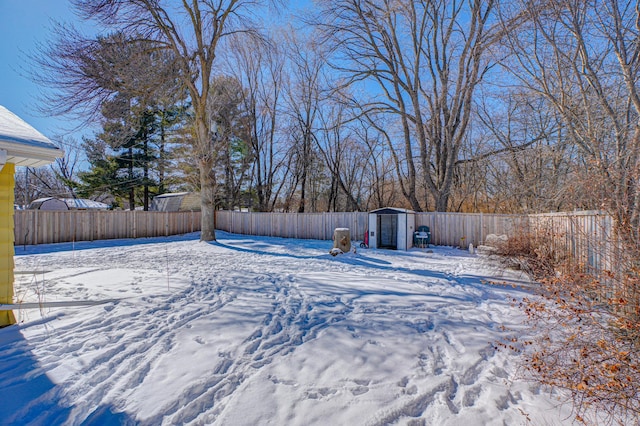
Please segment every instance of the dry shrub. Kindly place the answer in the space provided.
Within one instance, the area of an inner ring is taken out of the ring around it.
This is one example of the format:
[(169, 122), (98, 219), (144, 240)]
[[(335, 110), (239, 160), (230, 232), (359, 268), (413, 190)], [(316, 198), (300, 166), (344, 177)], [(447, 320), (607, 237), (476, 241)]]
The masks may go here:
[(505, 266), (522, 270), (535, 280), (540, 280), (555, 276), (556, 272), (560, 266), (565, 263), (567, 256), (564, 251), (548, 243), (556, 236), (549, 230), (539, 230), (538, 232), (524, 233), (509, 238), (505, 241), (496, 244), (496, 253), (502, 257)]
[(532, 326), (532, 338), (526, 340), (514, 338), (499, 345), (522, 353), (526, 375), (542, 384), (564, 390), (573, 404), (576, 420), (588, 424), (640, 424), (640, 340), (640, 245), (628, 246), (616, 256), (615, 271), (605, 271), (597, 275), (586, 273), (583, 266), (569, 263), (569, 259), (545, 245), (546, 238), (529, 237), (510, 239), (500, 251), (521, 259), (535, 277), (540, 279), (540, 297), (529, 297), (517, 302), (526, 315), (528, 325)]

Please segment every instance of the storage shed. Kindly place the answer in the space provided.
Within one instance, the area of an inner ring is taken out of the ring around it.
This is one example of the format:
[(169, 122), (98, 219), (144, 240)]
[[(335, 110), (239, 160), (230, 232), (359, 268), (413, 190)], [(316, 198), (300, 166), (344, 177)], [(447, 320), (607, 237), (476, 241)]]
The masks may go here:
[(55, 211), (68, 210), (68, 207), (64, 201), (55, 198), (49, 197), (44, 198), (40, 198), (32, 201), (27, 207), (28, 210), (40, 210)]
[(374, 210), (369, 213), (368, 221), (369, 237), (369, 247), (372, 248), (407, 250), (413, 247), (413, 235), (415, 227), (415, 211), (399, 208), (386, 207), (380, 209)]
[[(13, 261), (14, 251), (14, 207), (15, 165), (37, 167), (49, 164), (63, 156), (63, 151), (52, 144), (50, 140), (3, 106), (0, 106), (0, 305), (12, 305), (14, 292), (13, 285), (14, 277), (13, 273), (14, 265)], [(11, 307), (0, 310), (0, 326), (16, 323)]]
[(65, 210), (107, 210), (110, 205), (96, 201), (87, 199), (59, 198), (48, 197), (37, 199), (31, 202), (27, 208), (31, 210), (52, 210), (56, 211)]
[(189, 192), (181, 192), (179, 193), (167, 193), (156, 196), (152, 201), (151, 210), (154, 211), (170, 212), (185, 211), (201, 211), (201, 198), (199, 193)]

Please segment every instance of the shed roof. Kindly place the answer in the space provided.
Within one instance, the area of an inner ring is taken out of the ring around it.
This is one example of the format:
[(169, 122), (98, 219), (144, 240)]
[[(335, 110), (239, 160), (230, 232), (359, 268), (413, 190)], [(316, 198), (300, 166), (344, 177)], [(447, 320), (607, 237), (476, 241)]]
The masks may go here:
[(182, 192), (178, 193), (167, 193), (155, 196), (152, 202), (151, 210), (158, 211), (200, 211), (201, 207), (200, 194), (192, 192)]
[(41, 209), (42, 205), (53, 200), (55, 201), (55, 206), (64, 206), (68, 209), (73, 210), (91, 210), (100, 209), (105, 210), (109, 208), (109, 205), (97, 201), (86, 199), (60, 198), (48, 197), (44, 197), (32, 201), (27, 208), (30, 209)]
[(188, 195), (191, 192), (178, 192), (176, 193), (165, 193), (158, 195), (157, 195), (153, 198), (164, 198), (179, 197)]
[(66, 203), (69, 209), (101, 209), (105, 210), (109, 208), (109, 205), (104, 203), (88, 199), (63, 198), (61, 200)]
[(6, 162), (15, 164), (21, 166), (26, 166), (35, 167), (49, 164), (64, 155), (63, 151), (57, 147), (46, 137), (16, 115), (4, 107), (0, 105), (0, 149), (7, 152)]
[(27, 207), (27, 209), (32, 210), (68, 210), (68, 207), (64, 201), (51, 197), (44, 197), (32, 201)]
[(385, 208), (382, 208), (370, 211), (370, 213), (383, 214), (390, 214), (409, 213), (416, 213), (412, 210), (401, 208), (387, 207), (383, 207)]

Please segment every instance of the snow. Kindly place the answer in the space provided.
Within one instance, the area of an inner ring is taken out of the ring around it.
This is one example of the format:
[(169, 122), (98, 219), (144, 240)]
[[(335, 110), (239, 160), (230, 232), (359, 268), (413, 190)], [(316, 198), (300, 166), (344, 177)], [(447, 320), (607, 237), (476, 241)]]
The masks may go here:
[[(15, 310), (20, 324), (0, 330), (0, 387), (9, 398), (0, 398), (0, 417), (3, 423), (61, 424), (370, 425), (401, 424), (467, 425), (570, 424), (569, 408), (560, 404), (557, 396), (519, 378), (516, 355), (494, 349), (493, 342), (515, 331), (525, 336), (521, 314), (510, 300), (527, 295), (523, 277), (501, 270), (485, 257), (452, 248), (413, 249), (407, 252), (364, 249), (334, 257), (328, 253), (332, 242), (243, 236), (219, 232), (217, 243), (198, 242), (198, 234), (158, 239), (107, 241), (16, 247), (16, 303), (38, 303), (40, 308)], [(105, 301), (99, 305), (51, 303), (71, 301)], [(523, 285), (490, 284), (491, 280)]]
[(0, 140), (3, 140), (27, 145), (57, 149), (50, 140), (2, 105), (0, 105)]

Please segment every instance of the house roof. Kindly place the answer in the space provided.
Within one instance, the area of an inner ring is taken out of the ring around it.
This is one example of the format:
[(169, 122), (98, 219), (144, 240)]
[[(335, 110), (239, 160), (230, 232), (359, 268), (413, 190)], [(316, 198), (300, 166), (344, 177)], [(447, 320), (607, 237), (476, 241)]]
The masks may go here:
[(46, 137), (20, 118), (4, 107), (0, 105), (0, 150), (6, 151), (6, 162), (22, 166), (36, 167), (46, 165), (52, 163), (57, 158), (61, 158), (64, 154), (62, 150), (57, 147)]

